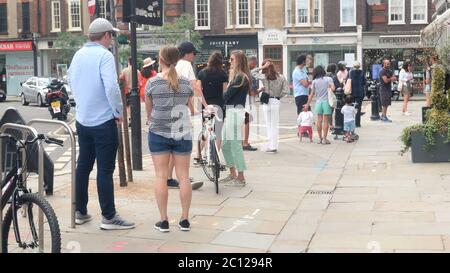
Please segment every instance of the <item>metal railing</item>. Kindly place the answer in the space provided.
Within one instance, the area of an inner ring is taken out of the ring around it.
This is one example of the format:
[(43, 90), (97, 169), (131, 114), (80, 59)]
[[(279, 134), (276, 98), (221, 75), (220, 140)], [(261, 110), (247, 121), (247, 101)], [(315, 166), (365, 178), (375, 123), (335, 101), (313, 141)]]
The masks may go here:
[(62, 121), (51, 120), (43, 119), (33, 119), (26, 124), (29, 126), (36, 123), (45, 124), (55, 124), (63, 126), (70, 135), (71, 145), (71, 215), (71, 228), (76, 228), (75, 222), (76, 200), (76, 183), (75, 185), (76, 179), (76, 141), (74, 133), (68, 124)]
[[(38, 176), (39, 174), (38, 183), (38, 194), (43, 197), (44, 187), (44, 149), (42, 144), (42, 140), (38, 140)], [(11, 129), (20, 131), (23, 135), (23, 139), (26, 140), (30, 134), (37, 138), (38, 133), (35, 128), (28, 126), (11, 123), (7, 123), (0, 127), (0, 134), (5, 132), (7, 129)], [(39, 246), (41, 253), (44, 247), (44, 227), (43, 214), (42, 210), (39, 210), (38, 217), (38, 226)], [(1, 158), (3, 153), (2, 149), (3, 139), (0, 139), (0, 181), (2, 181), (3, 173), (3, 163)], [(0, 207), (0, 234), (3, 234), (3, 209), (4, 208)], [(3, 236), (0, 236), (0, 254), (3, 250)], [(0, 201), (2, 197), (2, 189), (0, 189)], [(26, 156), (26, 152), (24, 149), (24, 153)]]

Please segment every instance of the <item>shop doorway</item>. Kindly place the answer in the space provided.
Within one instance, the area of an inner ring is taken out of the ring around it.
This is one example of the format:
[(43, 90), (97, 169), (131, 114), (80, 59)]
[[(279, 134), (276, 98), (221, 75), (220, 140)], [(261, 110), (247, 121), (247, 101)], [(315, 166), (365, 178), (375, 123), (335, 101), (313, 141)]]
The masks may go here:
[(283, 49), (281, 45), (279, 46), (264, 46), (264, 59), (270, 59), (273, 61), (275, 68), (278, 73), (283, 74)]

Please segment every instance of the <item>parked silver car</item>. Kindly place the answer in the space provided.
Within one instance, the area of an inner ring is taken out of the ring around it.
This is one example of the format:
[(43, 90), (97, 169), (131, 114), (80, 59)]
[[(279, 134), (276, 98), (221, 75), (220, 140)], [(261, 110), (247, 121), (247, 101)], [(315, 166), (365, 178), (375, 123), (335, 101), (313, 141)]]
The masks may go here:
[[(46, 95), (48, 91), (48, 86), (54, 78), (40, 77), (30, 77), (26, 82), (21, 83), (22, 89), (19, 95), (21, 98), (22, 105), (27, 105), (30, 103), (36, 103), (40, 107), (46, 106)], [(69, 103), (73, 105), (75, 104), (74, 98), (70, 88), (68, 84), (65, 84), (65, 88), (68, 94), (69, 98)]]

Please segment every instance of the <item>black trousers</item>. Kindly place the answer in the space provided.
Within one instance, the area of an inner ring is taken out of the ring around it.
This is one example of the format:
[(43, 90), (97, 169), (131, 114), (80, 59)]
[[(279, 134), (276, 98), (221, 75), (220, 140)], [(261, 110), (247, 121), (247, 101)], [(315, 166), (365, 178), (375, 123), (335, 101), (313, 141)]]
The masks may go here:
[(308, 101), (308, 95), (302, 95), (295, 97), (295, 100), (297, 108), (297, 115), (298, 115), (303, 111), (303, 107)]
[(357, 104), (355, 108), (356, 108), (357, 112), (355, 119), (355, 123), (356, 127), (360, 127), (361, 125), (361, 113), (363, 98), (365, 97), (361, 96), (358, 96), (360, 97), (354, 97), (354, 103), (356, 103)]

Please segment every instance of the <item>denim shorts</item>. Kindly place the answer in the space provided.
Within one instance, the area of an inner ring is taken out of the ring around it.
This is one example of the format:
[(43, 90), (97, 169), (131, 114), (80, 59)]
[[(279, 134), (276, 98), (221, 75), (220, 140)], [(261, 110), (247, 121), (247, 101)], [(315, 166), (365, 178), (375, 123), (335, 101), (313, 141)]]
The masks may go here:
[(180, 140), (176, 140), (171, 138), (166, 138), (151, 132), (149, 132), (148, 137), (148, 144), (150, 152), (153, 155), (165, 154), (186, 155), (190, 155), (192, 151), (192, 136), (188, 135), (184, 137)]
[(355, 120), (347, 122), (344, 122), (344, 131), (349, 132), (354, 132), (355, 130)]

